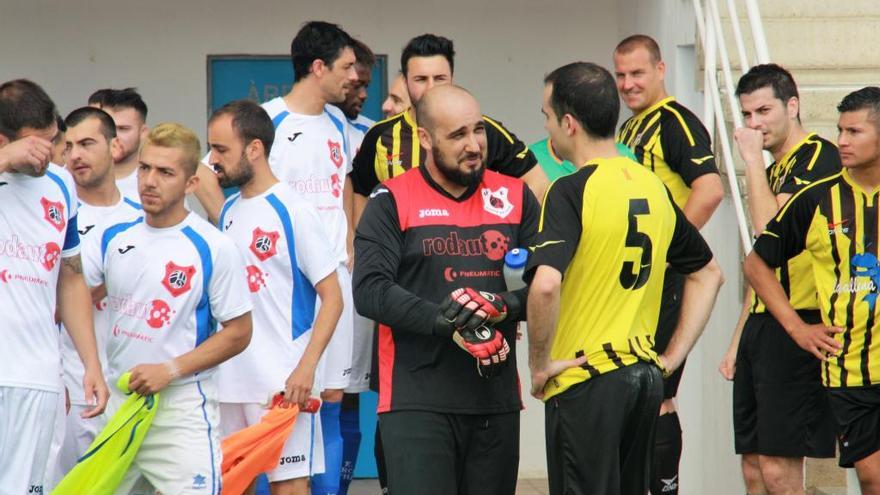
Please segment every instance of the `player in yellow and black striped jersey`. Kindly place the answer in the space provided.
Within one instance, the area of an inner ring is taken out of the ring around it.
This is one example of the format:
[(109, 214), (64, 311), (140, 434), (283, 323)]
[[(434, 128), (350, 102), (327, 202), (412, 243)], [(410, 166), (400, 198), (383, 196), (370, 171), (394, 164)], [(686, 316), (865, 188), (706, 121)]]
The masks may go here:
[[(856, 466), (864, 489), (867, 480), (873, 494), (880, 483), (880, 434), (876, 426), (880, 420), (880, 340), (876, 334), (878, 311), (876, 302), (880, 285), (880, 179), (880, 92), (879, 87), (861, 89), (846, 96), (838, 107), (840, 111), (838, 144), (844, 170), (840, 173), (812, 184), (795, 194), (760, 236), (746, 261), (745, 270), (750, 282), (769, 309), (798, 345), (822, 360), (821, 379), (829, 391), (829, 399), (837, 422), (841, 466)], [(797, 315), (771, 268), (780, 266), (805, 249), (810, 255), (822, 318), (822, 324), (810, 325)]]
[[(796, 345), (758, 297), (749, 291), (728, 349), (719, 368), (724, 377), (733, 380), (733, 418), (735, 451), (742, 456), (743, 477), (749, 493), (780, 493), (801, 491), (803, 486), (803, 457), (828, 458), (835, 456), (835, 429), (829, 404), (819, 379), (819, 363), (813, 356)], [(759, 233), (792, 195), (807, 185), (840, 172), (840, 160), (836, 145), (804, 130), (799, 119), (799, 94), (794, 78), (787, 70), (775, 64), (753, 66), (738, 82), (736, 93), (746, 126), (735, 130), (736, 145), (745, 164), (747, 195), (751, 223)], [(821, 320), (809, 254), (803, 253), (776, 268), (776, 274), (791, 304), (805, 321), (818, 324)], [(763, 154), (764, 149), (776, 160), (766, 169)]]
[[(425, 34), (411, 39), (403, 50), (401, 57), (401, 68), (413, 106), (402, 112), (377, 123), (368, 131), (352, 164), (353, 169), (350, 175), (356, 196), (355, 215), (357, 219), (366, 199), (377, 185), (423, 164), (426, 158), (418, 137), (415, 108), (426, 90), (438, 84), (453, 84), (454, 50), (452, 41), (440, 36)], [(487, 168), (506, 175), (520, 178), (527, 183), (538, 198), (542, 197), (548, 183), (545, 175), (527, 146), (499, 122), (484, 116), (488, 158)]]
[[(633, 35), (622, 40), (615, 49), (613, 56), (618, 91), (622, 100), (634, 115), (619, 129), (617, 140), (631, 148), (640, 163), (657, 174), (669, 190), (689, 221), (699, 229), (708, 221), (723, 197), (723, 188), (712, 151), (709, 134), (696, 116), (666, 92), (664, 81), (666, 67), (656, 41), (646, 35)], [(681, 367), (676, 373), (666, 379), (664, 385), (664, 401), (660, 410), (661, 417), (656, 440), (658, 462), (652, 469), (652, 492), (673, 495), (678, 493), (678, 466), (682, 448), (681, 427), (674, 400), (685, 367)], [(656, 339), (657, 351), (665, 349), (681, 311), (683, 277), (674, 270), (667, 270)]]
[[(614, 129), (620, 109), (612, 75), (598, 65), (580, 62), (558, 68), (545, 79), (543, 110), (546, 128), (560, 156), (580, 166), (578, 171), (554, 181), (546, 195), (539, 223), (538, 241), (531, 249), (525, 278), (531, 281), (528, 303), (529, 360), (533, 395), (546, 401), (548, 470), (551, 494), (574, 493), (644, 494), (648, 488), (648, 468), (653, 452), (653, 440), (663, 389), (660, 367), (673, 371), (680, 365), (708, 318), (721, 277), (708, 246), (673, 201), (660, 179), (633, 160), (619, 156), (614, 143)], [(688, 308), (666, 352), (659, 356), (653, 346), (667, 261), (688, 276)]]

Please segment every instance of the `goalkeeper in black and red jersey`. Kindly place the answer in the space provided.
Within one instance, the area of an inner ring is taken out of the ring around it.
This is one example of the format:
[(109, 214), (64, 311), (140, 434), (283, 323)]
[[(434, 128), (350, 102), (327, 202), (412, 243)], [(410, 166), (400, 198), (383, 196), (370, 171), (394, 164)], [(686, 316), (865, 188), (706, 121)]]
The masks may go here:
[(502, 271), (506, 250), (533, 244), (540, 207), (523, 181), (486, 170), (486, 130), (478, 102), (466, 90), (448, 84), (430, 89), (417, 107), (418, 133), (429, 158), (424, 165), (387, 181), (373, 190), (358, 227), (355, 242), (354, 296), (357, 312), (379, 322), (379, 420), (391, 494), (512, 494), (515, 490), (518, 466), (521, 397), (515, 359), (516, 322), (525, 319), (526, 289), (507, 291)]

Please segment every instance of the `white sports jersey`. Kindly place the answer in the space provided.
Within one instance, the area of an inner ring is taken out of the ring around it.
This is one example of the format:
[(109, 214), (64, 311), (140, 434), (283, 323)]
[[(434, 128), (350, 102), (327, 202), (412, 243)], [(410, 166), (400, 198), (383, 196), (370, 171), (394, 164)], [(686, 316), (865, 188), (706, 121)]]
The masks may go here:
[(116, 179), (116, 184), (122, 195), (131, 199), (139, 203), (140, 202), (139, 197), (137, 168), (132, 173), (125, 177)]
[[(245, 281), (241, 274), (245, 267), (241, 256), (233, 243), (210, 224), (194, 213), (189, 213), (182, 222), (172, 227), (155, 229), (146, 224), (143, 217), (133, 222), (119, 224), (106, 228), (101, 243), (103, 273), (86, 273), (88, 285), (97, 286), (104, 282), (107, 289), (107, 307), (111, 329), (107, 344), (107, 375), (109, 383), (115, 383), (121, 374), (139, 364), (165, 362), (191, 350), (209, 338), (217, 328), (216, 321), (225, 322), (252, 310)], [(193, 381), (195, 377), (185, 377), (174, 382), (179, 384)], [(202, 379), (214, 370), (207, 370), (198, 374)]]
[(346, 176), (351, 170), (350, 158), (347, 154), (348, 131), (345, 118), (339, 109), (327, 104), (323, 113), (318, 115), (304, 115), (290, 112), (282, 98), (278, 97), (263, 104), (276, 129), (275, 138), (269, 157), (269, 163), (274, 174), (278, 179), (289, 184), (319, 211), (322, 221), (328, 230), (331, 251), (339, 263), (347, 261), (346, 242), (348, 223), (343, 207), (343, 189)]
[(0, 173), (0, 279), (0, 311), (5, 316), (1, 331), (3, 340), (0, 350), (0, 386), (20, 387), (60, 392), (60, 348), (58, 327), (55, 323), (56, 293), (61, 258), (78, 255), (80, 248), (76, 217), (77, 211), (77, 199), (74, 184), (69, 172), (54, 164), (50, 164), (44, 177), (32, 177), (18, 173)]
[(240, 274), (246, 276), (254, 307), (252, 315), (254, 330), (249, 348), (220, 366), (219, 379), (220, 403), (257, 403), (265, 401), (269, 393), (283, 390), (287, 378), (301, 358), (309, 341), (314, 320), (316, 304), (315, 285), (333, 272), (339, 264), (327, 249), (326, 233), (316, 210), (284, 183), (278, 183), (261, 195), (245, 199), (238, 193), (227, 200), (220, 214), (221, 229), (234, 241), (245, 257), (247, 266)]
[[(100, 269), (101, 265), (100, 240), (106, 227), (120, 223), (133, 221), (143, 214), (141, 204), (123, 196), (116, 205), (106, 207), (94, 206), (80, 202), (78, 209), (78, 230), (81, 241), (81, 255), (84, 273)], [(64, 383), (68, 390), (72, 405), (86, 405), (82, 383), (84, 372), (84, 367), (68, 333), (62, 324), (61, 338), (62, 346), (62, 362)], [(107, 364), (104, 349), (109, 333), (108, 316), (105, 299), (93, 306), (94, 328), (98, 353), (103, 367)]]
[(348, 156), (352, 159), (355, 157), (367, 132), (376, 122), (368, 118), (361, 113), (358, 117), (353, 120), (347, 120), (348, 124), (349, 136)]

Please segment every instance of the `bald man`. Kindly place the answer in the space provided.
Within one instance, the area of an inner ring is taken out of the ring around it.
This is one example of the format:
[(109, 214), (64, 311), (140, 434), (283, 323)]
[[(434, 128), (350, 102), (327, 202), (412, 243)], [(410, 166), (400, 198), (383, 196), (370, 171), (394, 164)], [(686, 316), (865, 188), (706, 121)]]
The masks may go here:
[(354, 296), (357, 312), (379, 322), (379, 420), (391, 494), (512, 494), (515, 490), (518, 466), (520, 397), (515, 362), (515, 325), (524, 318), (527, 289), (508, 292), (501, 272), (506, 249), (533, 244), (540, 206), (523, 181), (486, 169), (487, 144), (485, 123), (478, 102), (466, 90), (448, 84), (428, 90), (417, 107), (418, 135), (426, 151), (426, 162), (374, 188), (357, 229), (355, 240)]

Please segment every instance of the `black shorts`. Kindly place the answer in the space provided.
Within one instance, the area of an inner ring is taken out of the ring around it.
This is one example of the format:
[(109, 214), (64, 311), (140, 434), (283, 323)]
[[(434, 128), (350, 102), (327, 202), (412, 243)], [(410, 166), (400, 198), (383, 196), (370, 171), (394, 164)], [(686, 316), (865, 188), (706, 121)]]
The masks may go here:
[(856, 462), (880, 450), (880, 386), (859, 388), (845, 388), (827, 389), (830, 404), (838, 429), (838, 441), (840, 449), (839, 465), (843, 467), (852, 468)]
[(662, 398), (662, 374), (655, 365), (641, 362), (586, 380), (549, 399), (545, 405), (545, 426), (549, 487), (550, 495), (587, 494), (645, 495), (649, 486), (649, 471), (653, 457), (656, 423)]
[[(678, 323), (680, 315), (685, 276), (671, 268), (667, 268), (664, 277), (664, 284), (658, 321), (655, 337), (655, 350), (659, 355), (665, 351)], [(664, 380), (664, 399), (674, 398), (677, 394), (686, 361), (684, 361), (679, 368)]]
[(501, 414), (479, 415), (455, 414), (419, 411), (394, 411), (380, 414), (379, 420), (390, 495), (483, 495), (514, 495), (516, 488), (519, 458), (520, 411)]
[[(780, 457), (831, 458), (835, 456), (835, 427), (826, 392), (821, 382), (820, 368), (821, 362), (813, 355), (800, 348), (771, 314), (751, 314), (745, 322), (737, 354), (733, 394), (733, 419), (736, 454), (757, 454)], [(819, 311), (797, 311), (804, 321), (811, 324), (821, 323)]]

